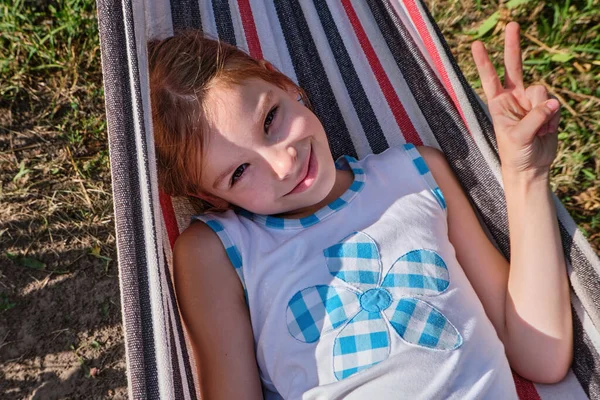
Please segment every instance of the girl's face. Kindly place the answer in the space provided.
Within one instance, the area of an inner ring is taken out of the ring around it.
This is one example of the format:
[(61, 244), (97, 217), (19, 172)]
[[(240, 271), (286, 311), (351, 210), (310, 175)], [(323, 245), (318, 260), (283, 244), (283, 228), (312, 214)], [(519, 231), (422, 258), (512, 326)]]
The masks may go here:
[(335, 167), (322, 124), (314, 114), (298, 100), (296, 92), (283, 90), (261, 79), (248, 79), (243, 84), (227, 87), (217, 84), (206, 96), (206, 115), (209, 128), (205, 144), (201, 185), (204, 190), (199, 196), (219, 207), (224, 206), (223, 201), (236, 205), (254, 213), (272, 215), (309, 208), (323, 200), (333, 188), (336, 177)]

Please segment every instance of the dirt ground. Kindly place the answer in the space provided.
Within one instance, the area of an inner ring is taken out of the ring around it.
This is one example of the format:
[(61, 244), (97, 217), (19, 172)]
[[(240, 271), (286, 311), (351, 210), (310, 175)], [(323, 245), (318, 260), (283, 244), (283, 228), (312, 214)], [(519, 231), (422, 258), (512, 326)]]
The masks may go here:
[(77, 164), (106, 149), (101, 141), (78, 144), (44, 126), (36, 126), (35, 121), (0, 107), (0, 304), (0, 398), (5, 399), (82, 399), (127, 398), (127, 388), (113, 220), (108, 165), (101, 165), (92, 169), (88, 180), (77, 179)]

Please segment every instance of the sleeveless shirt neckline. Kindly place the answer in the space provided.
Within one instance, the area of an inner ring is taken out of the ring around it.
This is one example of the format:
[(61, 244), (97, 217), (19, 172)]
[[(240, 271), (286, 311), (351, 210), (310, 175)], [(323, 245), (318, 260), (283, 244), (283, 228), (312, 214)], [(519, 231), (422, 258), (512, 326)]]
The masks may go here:
[(337, 159), (335, 163), (336, 169), (349, 168), (353, 173), (354, 177), (353, 182), (347, 190), (342, 195), (314, 213), (308, 216), (301, 218), (284, 218), (265, 215), (255, 214), (245, 210), (239, 210), (237, 213), (243, 216), (269, 228), (278, 229), (299, 229), (309, 227), (325, 219), (346, 206), (357, 196), (364, 186), (366, 178), (363, 168), (359, 165), (357, 160), (351, 156), (345, 155)]

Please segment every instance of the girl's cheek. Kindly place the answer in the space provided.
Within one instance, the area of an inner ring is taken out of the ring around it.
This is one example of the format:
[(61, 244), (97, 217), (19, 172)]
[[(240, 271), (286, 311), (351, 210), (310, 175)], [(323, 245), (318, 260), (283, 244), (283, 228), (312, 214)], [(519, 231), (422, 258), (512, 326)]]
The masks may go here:
[(245, 200), (251, 204), (255, 208), (261, 208), (269, 198), (267, 191), (260, 190), (260, 185), (257, 185), (247, 192)]
[(309, 131), (310, 123), (309, 119), (304, 115), (297, 115), (289, 119), (289, 129), (290, 135), (297, 137), (302, 136), (305, 132)]

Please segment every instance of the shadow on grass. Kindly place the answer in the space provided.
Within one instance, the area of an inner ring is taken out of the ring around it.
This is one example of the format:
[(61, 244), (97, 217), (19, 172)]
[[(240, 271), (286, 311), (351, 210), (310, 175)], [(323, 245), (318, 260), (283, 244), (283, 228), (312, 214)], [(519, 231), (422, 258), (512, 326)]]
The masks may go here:
[[(39, 373), (34, 377), (23, 379), (2, 377), (2, 388), (5, 398), (28, 398), (32, 400), (74, 398), (91, 398), (124, 397), (126, 393), (122, 378), (123, 372), (121, 368), (107, 367), (95, 372), (96, 367), (105, 363), (103, 355), (74, 365), (65, 362), (55, 370)], [(106, 353), (118, 356), (123, 356), (123, 347), (119, 344), (106, 349)]]
[[(65, 224), (61, 227), (50, 219), (50, 224), (38, 217), (27, 217), (14, 221), (0, 224), (0, 231), (7, 229), (13, 232), (12, 244), (4, 240), (0, 246), (1, 295), (0, 322), (0, 392), (11, 398), (24, 398), (35, 394), (34, 398), (104, 398), (126, 393), (126, 381), (118, 277), (114, 251), (114, 240), (111, 236), (112, 225), (90, 225), (79, 227)], [(45, 264), (45, 270), (32, 269), (19, 262), (20, 258), (7, 258), (7, 249), (20, 253), (30, 250), (27, 255)], [(105, 241), (109, 254), (100, 258), (90, 253), (90, 231), (96, 240)], [(30, 242), (36, 234), (45, 239), (34, 243)], [(96, 377), (88, 377), (92, 368), (99, 372)]]

